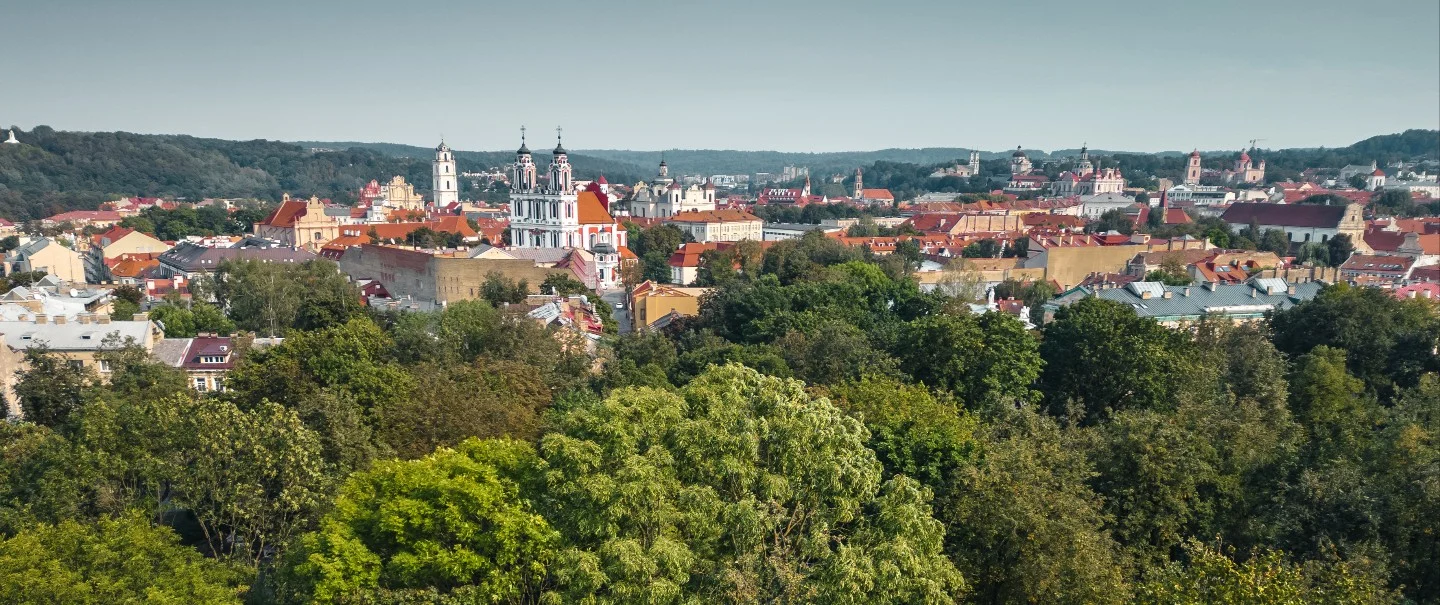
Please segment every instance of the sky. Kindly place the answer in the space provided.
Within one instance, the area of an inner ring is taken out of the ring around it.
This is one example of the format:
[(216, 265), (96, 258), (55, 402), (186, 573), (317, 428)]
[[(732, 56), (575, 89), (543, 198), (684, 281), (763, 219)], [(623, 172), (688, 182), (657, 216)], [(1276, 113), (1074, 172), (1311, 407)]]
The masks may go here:
[(1080, 147), (1136, 151), (1236, 149), (1256, 138), (1262, 148), (1336, 146), (1411, 128), (1440, 128), (1440, 2), (1429, 0), (1355, 2), (1334, 0), (1074, 1), (860, 0), (728, 0), (724, 2), (559, 0), (541, 2), (316, 0), (0, 0), (0, 126), (187, 134), (215, 138), (388, 142), (431, 146), (442, 136), (455, 149), (495, 150), (515, 148), (521, 124), (528, 126), (532, 143), (547, 144), (560, 124), (569, 149), (758, 149), (813, 152), (929, 147), (1060, 149)]

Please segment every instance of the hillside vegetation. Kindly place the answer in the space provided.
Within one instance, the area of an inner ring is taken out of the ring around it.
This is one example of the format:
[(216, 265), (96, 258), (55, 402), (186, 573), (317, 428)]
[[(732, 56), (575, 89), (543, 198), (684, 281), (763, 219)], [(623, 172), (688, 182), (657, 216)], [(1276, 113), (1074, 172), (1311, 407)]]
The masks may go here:
[[(222, 197), (278, 200), (283, 192), (298, 196), (316, 195), (344, 202), (352, 201), (357, 190), (367, 181), (401, 174), (423, 191), (430, 189), (431, 148), (382, 143), (234, 141), (177, 135), (147, 135), (119, 132), (66, 132), (40, 125), (29, 131), (15, 130), (23, 145), (0, 145), (0, 216), (21, 222), (72, 209), (92, 209), (103, 201), (124, 195), (194, 199)], [(836, 173), (850, 175), (857, 165), (878, 168), (867, 183), (904, 191), (936, 189), (926, 182), (930, 167), (968, 157), (968, 148), (926, 148), (832, 153), (793, 153), (770, 151), (676, 150), (662, 152), (676, 173), (697, 174), (777, 172), (785, 165), (807, 166), (816, 177)], [(1410, 130), (1403, 133), (1373, 137), (1347, 147), (1331, 149), (1262, 150), (1258, 155), (1268, 160), (1270, 180), (1290, 178), (1305, 168), (1440, 157), (1440, 131)], [(630, 183), (653, 175), (662, 153), (653, 151), (590, 150), (570, 154), (578, 178), (592, 178), (604, 174), (611, 182)], [(1178, 176), (1185, 160), (1180, 153), (1143, 154), (1095, 151), (1095, 156), (1109, 156), (1130, 174)], [(456, 156), (460, 171), (478, 171), (503, 165), (513, 159), (513, 151), (457, 151)], [(1008, 152), (986, 153), (987, 173), (1002, 172)], [(1239, 152), (1206, 154), (1206, 165), (1217, 167), (1233, 162)], [(1030, 153), (1034, 159), (1065, 158), (1075, 150)], [(964, 191), (985, 187), (963, 187), (953, 183), (938, 189)], [(548, 163), (548, 154), (537, 147), (537, 162)], [(337, 149), (312, 153), (311, 148)], [(890, 183), (892, 174), (905, 176)]]
[[(0, 146), (0, 217), (22, 222), (73, 209), (94, 209), (101, 202), (123, 196), (170, 197), (195, 200), (209, 197), (254, 198), (275, 202), (284, 192), (296, 196), (315, 195), (343, 202), (352, 201), (358, 189), (370, 180), (402, 175), (422, 191), (430, 189), (432, 150), (419, 150), (407, 157), (362, 147), (315, 153), (296, 144), (265, 140), (233, 141), (177, 135), (146, 135), (118, 132), (92, 133), (59, 131), (41, 125), (30, 132), (17, 130), (16, 135), (25, 144)], [(513, 153), (459, 152), (456, 167), (463, 172), (486, 169), (513, 160)], [(579, 178), (598, 175), (588, 158), (571, 156)], [(627, 179), (639, 176), (621, 174)]]

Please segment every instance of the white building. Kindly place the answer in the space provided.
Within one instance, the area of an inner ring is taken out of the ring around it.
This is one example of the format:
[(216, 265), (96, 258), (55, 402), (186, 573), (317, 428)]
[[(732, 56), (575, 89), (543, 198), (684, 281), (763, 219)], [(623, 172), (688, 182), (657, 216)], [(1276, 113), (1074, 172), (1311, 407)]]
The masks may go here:
[(684, 212), (716, 210), (716, 188), (713, 182), (707, 180), (703, 186), (695, 183), (686, 188), (669, 176), (668, 165), (662, 159), (656, 178), (649, 184), (642, 182), (635, 184), (633, 195), (628, 205), (630, 215), (643, 218), (665, 218)]
[(1291, 243), (1325, 243), (1338, 234), (1349, 234), (1352, 244), (1360, 251), (1368, 252), (1369, 248), (1364, 241), (1365, 224), (1361, 206), (1357, 204), (1339, 205), (1253, 203), (1234, 203), (1220, 217), (1234, 231), (1239, 232), (1254, 224), (1262, 234), (1268, 230), (1279, 230), (1284, 232)]
[(436, 207), (443, 207), (459, 201), (458, 190), (458, 174), (456, 170), (456, 164), (453, 154), (448, 146), (442, 141), (436, 149), (436, 157), (432, 164), (432, 192), (433, 202)]
[(1197, 206), (1222, 205), (1237, 201), (1235, 192), (1224, 187), (1181, 184), (1164, 191), (1166, 196), (1171, 201), (1187, 202)]
[(1135, 199), (1116, 192), (1107, 192), (1081, 198), (1081, 216), (1090, 219), (1098, 219), (1106, 212), (1117, 209), (1122, 210), (1129, 209), (1135, 205)]
[(601, 288), (615, 287), (620, 283), (618, 248), (627, 245), (626, 232), (608, 211), (608, 197), (595, 184), (583, 191), (575, 190), (572, 167), (568, 162), (568, 154), (558, 140), (545, 184), (540, 184), (531, 152), (524, 142), (522, 129), (522, 141), (512, 173), (510, 203), (510, 233), (512, 248), (579, 249), (593, 253), (597, 282)]

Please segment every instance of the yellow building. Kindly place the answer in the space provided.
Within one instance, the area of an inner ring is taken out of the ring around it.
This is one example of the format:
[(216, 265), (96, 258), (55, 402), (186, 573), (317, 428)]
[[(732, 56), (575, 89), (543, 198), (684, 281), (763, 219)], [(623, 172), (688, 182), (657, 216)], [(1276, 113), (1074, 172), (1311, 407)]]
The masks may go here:
[(421, 196), (415, 193), (414, 185), (407, 182), (403, 176), (396, 175), (388, 183), (382, 186), (382, 194), (385, 200), (385, 205), (390, 208), (400, 210), (406, 210), (423, 211), (425, 204)]
[(636, 330), (652, 328), (672, 313), (680, 317), (698, 316), (699, 307), (703, 296), (712, 290), (708, 288), (680, 287), (646, 281), (635, 287), (631, 294), (630, 307)]
[(10, 413), (19, 413), (14, 388), (18, 380), (17, 372), (25, 369), (24, 354), (26, 349), (43, 343), (50, 351), (66, 358), (73, 366), (93, 371), (103, 379), (108, 379), (111, 369), (108, 364), (97, 358), (97, 354), (108, 348), (131, 342), (149, 352), (153, 351), (155, 343), (164, 337), (162, 330), (143, 313), (135, 315), (132, 321), (112, 321), (109, 315), (86, 313), (72, 319), (63, 315), (53, 316), (38, 314), (23, 316), (19, 321), (0, 321), (0, 339), (4, 345), (0, 350), (0, 389), (11, 408)]
[[(339, 231), (342, 221), (340, 217), (327, 215), (325, 204), (314, 195), (307, 201), (291, 200), (287, 193), (279, 207), (263, 220), (254, 224), (253, 229), (256, 236), (276, 241), (289, 246), (302, 246), (312, 251), (318, 250), (321, 246), (339, 236)], [(348, 219), (349, 213), (347, 209), (345, 215)]]
[(61, 245), (57, 241), (47, 238), (38, 238), (19, 247), (7, 254), (4, 259), (5, 274), (9, 275), (19, 272), (43, 271), (66, 282), (77, 283), (86, 283), (85, 265), (79, 252)]

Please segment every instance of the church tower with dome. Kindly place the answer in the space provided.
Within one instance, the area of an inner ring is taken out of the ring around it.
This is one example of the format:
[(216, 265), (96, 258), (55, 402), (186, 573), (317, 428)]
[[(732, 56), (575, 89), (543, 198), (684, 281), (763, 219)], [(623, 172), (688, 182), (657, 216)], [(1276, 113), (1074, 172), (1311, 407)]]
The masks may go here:
[(1032, 171), (1033, 167), (1031, 162), (1023, 151), (1019, 145), (1012, 154), (1011, 167), (1011, 175), (1029, 175)]

